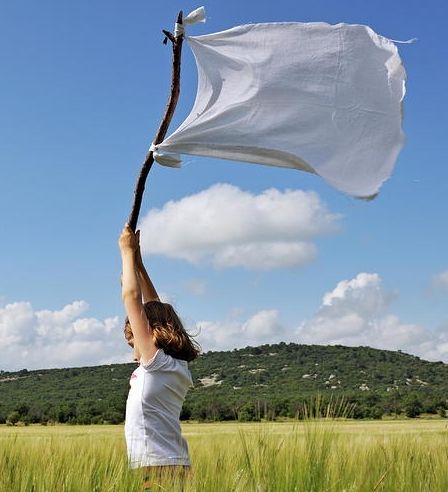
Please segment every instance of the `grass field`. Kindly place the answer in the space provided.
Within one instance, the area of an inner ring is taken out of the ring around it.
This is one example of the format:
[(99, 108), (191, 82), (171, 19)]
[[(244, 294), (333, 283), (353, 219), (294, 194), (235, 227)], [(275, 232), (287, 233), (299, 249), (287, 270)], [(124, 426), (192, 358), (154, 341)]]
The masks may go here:
[[(151, 491), (239, 491), (243, 492), (294, 491), (311, 492), (315, 491), (342, 492), (357, 491), (448, 492), (448, 423), (445, 419), (433, 420), (414, 419), (395, 421), (362, 421), (312, 420), (289, 423), (240, 424), (232, 423), (200, 424), (184, 423), (183, 430), (189, 444), (194, 471), (183, 486), (174, 482), (153, 484)], [(139, 473), (127, 468), (123, 426), (35, 426), (24, 427), (0, 426), (0, 492), (48, 492), (143, 491)]]

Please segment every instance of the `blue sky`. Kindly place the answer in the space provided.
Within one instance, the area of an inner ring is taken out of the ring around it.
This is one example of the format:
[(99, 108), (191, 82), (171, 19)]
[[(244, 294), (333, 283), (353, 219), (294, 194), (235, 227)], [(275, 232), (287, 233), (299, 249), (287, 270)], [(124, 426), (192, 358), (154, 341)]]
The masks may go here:
[[(193, 262), (161, 254), (144, 257), (157, 289), (173, 302), (189, 327), (201, 329), (200, 340), (206, 350), (285, 340), (303, 343), (336, 343), (404, 350), (430, 360), (448, 360), (448, 235), (446, 226), (448, 181), (446, 161), (448, 57), (444, 34), (447, 8), (442, 1), (317, 1), (305, 4), (284, 0), (263, 3), (226, 1), (206, 3), (207, 23), (189, 27), (188, 34), (199, 35), (253, 22), (288, 21), (368, 24), (378, 33), (395, 40), (419, 39), (415, 43), (398, 45), (408, 76), (403, 125), (407, 140), (394, 172), (374, 202), (357, 201), (339, 193), (314, 176), (290, 170), (186, 156), (182, 170), (154, 166), (149, 177), (141, 215), (143, 221), (151, 210), (170, 227), (166, 203), (172, 201), (177, 214), (181, 208), (179, 201), (189, 196), (196, 209), (206, 211), (204, 198), (234, 199), (236, 217), (218, 214), (216, 226), (220, 231), (243, 214), (248, 221), (266, 189), (274, 188), (281, 199), (308, 207), (313, 196), (321, 213), (326, 214), (336, 230), (329, 232), (322, 223), (311, 241), (318, 254), (292, 266), (278, 261), (272, 269), (225, 265), (214, 266), (210, 256)], [(0, 4), (0, 53), (3, 71), (0, 80), (0, 203), (2, 240), (0, 244), (0, 369), (76, 366), (130, 360), (131, 355), (121, 337), (122, 310), (119, 286), (120, 263), (116, 240), (130, 209), (135, 181), (143, 158), (161, 119), (168, 94), (171, 58), (170, 47), (162, 45), (161, 29), (172, 29), (178, 9), (187, 13), (202, 4), (172, 1), (169, 6), (136, 0), (132, 4), (114, 1), (63, 3), (49, 0), (38, 3), (26, 0)], [(181, 97), (171, 131), (186, 117), (193, 103), (196, 89), (196, 72), (191, 51), (184, 45)], [(181, 248), (182, 239), (174, 234), (171, 246)], [(202, 235), (215, 235), (213, 227)]]

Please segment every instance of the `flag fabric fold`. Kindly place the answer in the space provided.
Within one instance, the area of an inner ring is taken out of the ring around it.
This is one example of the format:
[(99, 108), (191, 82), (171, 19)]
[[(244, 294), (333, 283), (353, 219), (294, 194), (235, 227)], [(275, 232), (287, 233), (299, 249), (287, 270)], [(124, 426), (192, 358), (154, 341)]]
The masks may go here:
[(169, 165), (169, 153), (188, 154), (292, 168), (316, 174), (340, 191), (359, 198), (373, 198), (391, 174), (404, 140), (402, 129), (402, 103), (405, 93), (405, 71), (395, 44), (364, 25), (313, 23), (271, 23), (239, 26), (222, 32), (186, 38), (195, 56), (198, 72), (198, 85), (196, 99), (190, 113), (183, 123), (156, 148), (155, 156)]

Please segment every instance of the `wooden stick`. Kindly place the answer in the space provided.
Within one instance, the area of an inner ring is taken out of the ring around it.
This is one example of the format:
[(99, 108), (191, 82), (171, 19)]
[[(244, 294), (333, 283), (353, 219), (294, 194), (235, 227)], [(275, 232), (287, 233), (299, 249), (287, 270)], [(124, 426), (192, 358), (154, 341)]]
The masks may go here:
[[(163, 118), (153, 142), (155, 144), (161, 143), (165, 137), (176, 107), (180, 92), (180, 79), (181, 57), (183, 34), (179, 34), (177, 37), (166, 31), (162, 31), (172, 43), (173, 53), (171, 91), (170, 97), (167, 104)], [(139, 175), (137, 181), (134, 193), (134, 200), (131, 212), (129, 216), (128, 223), (133, 231), (135, 232), (137, 224), (147, 177), (154, 161), (153, 151), (149, 149), (144, 161)], [(180, 11), (177, 20), (177, 24), (182, 24), (184, 12)]]

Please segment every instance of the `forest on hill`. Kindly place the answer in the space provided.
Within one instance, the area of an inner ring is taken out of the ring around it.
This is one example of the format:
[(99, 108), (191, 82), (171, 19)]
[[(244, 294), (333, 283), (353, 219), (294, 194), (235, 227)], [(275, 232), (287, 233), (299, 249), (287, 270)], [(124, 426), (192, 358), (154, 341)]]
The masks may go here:
[[(306, 409), (318, 394), (324, 409), (330, 402), (345, 402), (351, 409), (349, 416), (353, 418), (381, 418), (388, 415), (414, 417), (424, 414), (433, 414), (445, 418), (448, 414), (448, 364), (441, 362), (430, 362), (400, 351), (392, 351), (361, 347), (306, 345), (280, 343), (225, 351), (204, 353), (190, 365), (195, 387), (189, 391), (180, 418), (201, 421), (234, 420), (251, 421), (264, 419), (303, 418)], [(62, 369), (24, 370), (14, 372), (0, 371), (0, 423), (51, 423), (94, 424), (123, 422), (130, 375), (135, 368), (133, 363)]]

